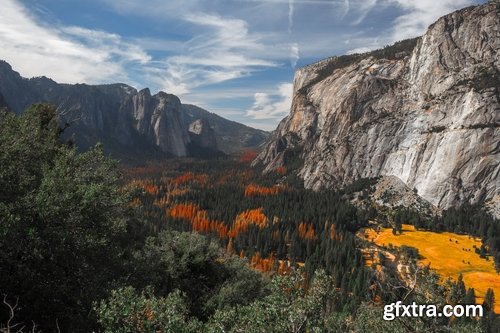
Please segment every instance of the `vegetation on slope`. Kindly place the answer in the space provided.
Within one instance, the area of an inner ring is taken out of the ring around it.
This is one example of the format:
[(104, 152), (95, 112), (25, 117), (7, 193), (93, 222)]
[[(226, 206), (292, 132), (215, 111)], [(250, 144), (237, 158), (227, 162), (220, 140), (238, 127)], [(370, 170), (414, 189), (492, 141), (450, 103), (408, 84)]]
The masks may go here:
[[(445, 279), (449, 277), (457, 280), (461, 274), (464, 282), (469, 287), (473, 287), (475, 292), (476, 300), (480, 305), (484, 300), (484, 297), (488, 289), (492, 288), (495, 294), (500, 295), (500, 276), (496, 271), (493, 262), (487, 257), (482, 257), (475, 250), (481, 247), (481, 241), (466, 235), (462, 235), (446, 232), (439, 233), (420, 230), (415, 230), (413, 226), (409, 225), (403, 225), (401, 233), (393, 233), (391, 228), (382, 229), (378, 232), (372, 229), (366, 231), (367, 239), (382, 247), (388, 247), (389, 251), (393, 246), (398, 247), (407, 246), (412, 247), (418, 250), (419, 260), (423, 265), (429, 266)], [(497, 304), (495, 310), (500, 313), (500, 304)], [(444, 251), (447, 255), (442, 255)]]
[[(494, 303), (493, 294), (488, 297), (487, 315), (483, 320), (438, 318), (408, 319), (387, 322), (382, 319), (383, 304), (403, 299), (407, 302), (459, 303), (469, 299), (456, 292), (463, 289), (460, 283), (452, 283), (445, 289), (432, 272), (417, 269), (413, 273), (418, 282), (410, 294), (407, 283), (388, 268), (378, 271), (365, 267), (355, 234), (374, 212), (355, 207), (334, 191), (316, 193), (284, 183), (275, 189), (276, 181), (282, 178), (282, 169), (263, 178), (237, 161), (174, 161), (126, 171), (126, 181), (115, 162), (105, 157), (100, 146), (80, 155), (70, 143), (61, 142), (54, 110), (46, 105), (37, 105), (18, 117), (5, 111), (0, 113), (0, 268), (0, 290), (4, 303), (0, 310), (0, 331), (85, 332), (94, 331), (117, 332), (307, 332), (311, 331), (382, 332), (431, 332), (462, 331), (493, 332), (497, 329), (495, 316), (490, 310)], [(250, 265), (265, 270), (265, 275), (251, 269)]]
[[(304, 94), (308, 92), (311, 87), (320, 82), (332, 74), (335, 70), (349, 66), (360, 61), (360, 60), (372, 57), (376, 59), (384, 59), (391, 60), (403, 58), (405, 56), (409, 56), (418, 42), (419, 38), (413, 38), (396, 42), (392, 45), (383, 48), (368, 52), (359, 54), (353, 54), (337, 56), (324, 60), (320, 61), (321, 64), (318, 72), (315, 78), (311, 80), (308, 84), (301, 88), (299, 92)], [(313, 64), (309, 66), (314, 66), (317, 64)]]

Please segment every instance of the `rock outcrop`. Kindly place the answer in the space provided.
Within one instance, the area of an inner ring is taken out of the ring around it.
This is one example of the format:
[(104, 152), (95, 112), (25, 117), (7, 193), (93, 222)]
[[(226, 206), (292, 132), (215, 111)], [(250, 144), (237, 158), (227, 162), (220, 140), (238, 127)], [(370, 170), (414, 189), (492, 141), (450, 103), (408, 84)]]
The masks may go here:
[(469, 7), (442, 17), (429, 28), (424, 36), (369, 53), (331, 58), (297, 70), (294, 81), (294, 96), (290, 114), (281, 123), (254, 164), (263, 163), (268, 171), (287, 164), (290, 158), (298, 154), (303, 162), (298, 171), (307, 188), (340, 187), (364, 177), (394, 176), (435, 206), (445, 208), (468, 201), (474, 203), (490, 200), (500, 193), (500, 108), (499, 99), (500, 77), (500, 39), (499, 2), (491, 2), (480, 6)]
[(238, 152), (247, 149), (257, 149), (269, 137), (269, 133), (261, 130), (255, 129), (233, 121), (228, 120), (194, 105), (184, 104), (182, 105), (183, 111), (184, 123), (190, 124), (200, 119), (207, 120), (214, 132), (215, 137), (218, 149), (227, 154)]
[(202, 148), (210, 149), (217, 146), (214, 130), (211, 128), (209, 123), (206, 119), (200, 118), (189, 124), (188, 130), (191, 141), (197, 145)]
[[(190, 141), (181, 119), (181, 102), (177, 96), (160, 92), (153, 96), (150, 93), (149, 89), (144, 89), (132, 97), (125, 107), (125, 114), (130, 112), (133, 116), (135, 130), (140, 134), (159, 147), (162, 151), (170, 153), (176, 156), (187, 156), (188, 152), (187, 145)], [(211, 149), (216, 149), (216, 146), (212, 146)]]
[[(218, 142), (221, 142), (225, 152), (231, 153), (241, 149), (243, 145), (236, 138), (247, 135), (254, 139), (253, 144), (260, 145), (267, 137), (267, 133), (225, 119), (195, 106), (182, 105), (177, 96), (161, 92), (152, 96), (148, 88), (138, 91), (134, 88), (124, 84), (94, 85), (78, 84), (74, 85), (60, 84), (46, 77), (22, 78), (19, 73), (15, 72), (8, 63), (0, 61), (0, 89), (1, 103), (8, 105), (11, 111), (19, 114), (34, 103), (47, 102), (55, 105), (62, 125), (69, 125), (64, 134), (68, 137), (72, 137), (80, 149), (84, 150), (102, 141), (106, 150), (117, 158), (137, 160), (169, 156), (199, 156), (208, 157), (219, 152)], [(224, 141), (229, 136), (229, 141)]]

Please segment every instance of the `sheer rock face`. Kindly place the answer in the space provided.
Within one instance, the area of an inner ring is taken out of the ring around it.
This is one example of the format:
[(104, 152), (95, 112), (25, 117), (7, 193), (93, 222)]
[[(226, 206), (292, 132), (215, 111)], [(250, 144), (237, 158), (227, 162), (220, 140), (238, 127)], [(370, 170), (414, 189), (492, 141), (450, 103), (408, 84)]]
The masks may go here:
[[(259, 146), (264, 143), (269, 136), (268, 132), (252, 128), (236, 122), (228, 120), (208, 111), (194, 105), (184, 104), (182, 106), (184, 123), (188, 125), (188, 132), (190, 127), (200, 119), (203, 123), (207, 122), (209, 126), (204, 128), (210, 132), (213, 130), (215, 137), (215, 141), (219, 150), (227, 154), (238, 153), (244, 150), (252, 150), (259, 149)], [(209, 141), (213, 140), (210, 137)], [(206, 144), (201, 145), (206, 147)]]
[(168, 152), (176, 156), (187, 156), (187, 145), (190, 141), (188, 134), (185, 130), (181, 120), (181, 102), (177, 96), (161, 92), (151, 97), (149, 89), (144, 89), (132, 97), (132, 103), (128, 106), (133, 117), (135, 125), (135, 129), (142, 135), (146, 137), (163, 151)]
[(265, 148), (254, 163), (264, 163), (268, 172), (286, 163), (286, 151), (300, 148), (304, 163), (299, 172), (307, 188), (317, 189), (344, 185), (363, 177), (395, 176), (436, 207), (445, 208), (467, 201), (481, 202), (498, 197), (500, 184), (500, 108), (499, 104), (500, 40), (499, 3), (492, 3), (466, 8), (443, 17), (429, 27), (425, 35), (417, 39), (415, 45), (403, 52), (387, 52), (385, 58), (376, 52), (348, 57), (331, 58), (298, 70), (294, 80), (294, 96), (290, 114), (280, 124)]
[(208, 149), (212, 149), (212, 147), (217, 146), (215, 134), (208, 121), (202, 118), (200, 118), (189, 124), (188, 130), (190, 137), (191, 141), (198, 145), (199, 147)]
[[(75, 84), (77, 85), (59, 84), (45, 77), (24, 79), (5, 62), (0, 61), (0, 94), (14, 113), (21, 113), (33, 103), (46, 102), (56, 105), (61, 123), (70, 125), (64, 135), (73, 137), (79, 148), (86, 149), (99, 141), (104, 142), (109, 153), (126, 158), (130, 155), (150, 158), (157, 153), (181, 157), (189, 155), (190, 136), (182, 114), (182, 106), (178, 97), (162, 92), (152, 96), (148, 88), (140, 91), (124, 84), (97, 85)], [(205, 133), (205, 145), (213, 151), (218, 151), (216, 141), (208, 139), (209, 133)]]

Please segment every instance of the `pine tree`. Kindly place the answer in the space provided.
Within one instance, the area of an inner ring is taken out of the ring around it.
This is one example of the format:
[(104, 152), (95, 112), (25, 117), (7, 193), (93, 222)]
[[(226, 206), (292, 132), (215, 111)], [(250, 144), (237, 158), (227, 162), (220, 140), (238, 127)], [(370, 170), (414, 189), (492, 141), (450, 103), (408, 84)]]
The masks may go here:
[(476, 300), (474, 288), (469, 288), (464, 298), (462, 303), (467, 304), (476, 304)]
[(465, 297), (466, 296), (466, 292), (465, 285), (463, 281), (463, 277), (462, 274), (460, 274), (456, 283), (452, 283), (452, 284), (449, 297), (450, 303), (455, 304), (461, 303)]
[(485, 295), (483, 305), (484, 311), (487, 312), (493, 311), (495, 302), (495, 298), (493, 289), (489, 287)]

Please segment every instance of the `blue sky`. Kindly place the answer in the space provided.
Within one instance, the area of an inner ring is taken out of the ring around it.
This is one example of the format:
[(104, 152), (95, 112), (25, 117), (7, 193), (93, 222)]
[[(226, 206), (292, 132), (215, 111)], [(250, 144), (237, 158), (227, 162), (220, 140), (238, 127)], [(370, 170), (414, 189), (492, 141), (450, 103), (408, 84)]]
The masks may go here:
[(440, 16), (468, 5), (486, 2), (478, 0), (194, 0), (173, 1), (157, 0), (1, 0), (0, 23), (0, 59), (6, 60), (24, 77), (47, 76), (61, 83), (87, 83), (91, 84), (123, 82), (140, 89), (148, 87), (154, 92), (161, 90), (178, 95), (184, 103), (192, 103), (225, 117), (258, 128), (272, 130), (289, 111), (294, 69), (330, 56), (371, 50), (407, 38), (422, 34), (430, 23)]

